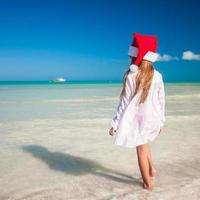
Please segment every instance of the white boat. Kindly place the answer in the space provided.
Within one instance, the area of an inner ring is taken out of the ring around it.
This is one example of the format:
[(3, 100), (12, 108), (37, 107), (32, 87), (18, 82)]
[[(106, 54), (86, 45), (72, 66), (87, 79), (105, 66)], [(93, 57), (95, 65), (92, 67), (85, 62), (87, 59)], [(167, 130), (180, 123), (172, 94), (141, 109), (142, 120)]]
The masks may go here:
[(65, 80), (63, 77), (59, 77), (61, 78), (58, 78), (54, 80), (53, 81), (53, 82), (58, 83), (66, 82), (66, 78)]

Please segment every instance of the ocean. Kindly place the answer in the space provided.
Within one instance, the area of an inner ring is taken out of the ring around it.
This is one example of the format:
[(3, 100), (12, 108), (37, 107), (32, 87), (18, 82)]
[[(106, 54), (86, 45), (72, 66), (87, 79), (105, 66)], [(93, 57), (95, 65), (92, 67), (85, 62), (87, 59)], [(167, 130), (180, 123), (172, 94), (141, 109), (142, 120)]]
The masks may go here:
[(107, 133), (118, 102), (122, 84), (120, 81), (74, 81), (69, 83), (57, 84), (46, 81), (10, 81), (8, 82), (0, 82), (0, 160), (0, 199), (22, 199), (33, 200), (50, 199), (54, 200), (61, 199), (139, 199), (182, 199), (200, 199), (200, 144), (200, 108), (200, 83), (165, 83), (166, 103), (166, 123), (164, 127), (164, 133), (157, 138), (151, 145), (153, 157), (153, 161), (158, 173), (155, 179), (155, 187), (152, 192), (144, 191), (141, 186), (141, 179), (135, 149), (126, 148), (114, 145), (114, 138)]

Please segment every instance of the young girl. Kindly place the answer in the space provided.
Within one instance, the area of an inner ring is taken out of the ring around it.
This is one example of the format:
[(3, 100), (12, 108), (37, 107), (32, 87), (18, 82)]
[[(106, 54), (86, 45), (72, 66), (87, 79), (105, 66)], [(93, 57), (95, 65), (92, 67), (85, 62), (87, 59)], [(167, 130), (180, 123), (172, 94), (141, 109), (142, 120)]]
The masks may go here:
[(154, 68), (152, 62), (156, 61), (159, 54), (156, 53), (157, 45), (157, 38), (154, 36), (143, 35), (134, 33), (134, 39), (132, 44), (129, 48), (128, 54), (131, 59), (131, 64), (124, 76), (123, 81), (123, 88), (121, 92), (120, 99), (116, 112), (111, 122), (111, 128), (108, 133), (112, 136), (116, 134), (115, 144), (127, 147), (136, 147), (138, 162), (143, 181), (143, 187), (146, 189), (152, 189), (153, 186), (152, 181), (152, 177), (156, 176), (156, 171), (153, 165), (149, 143), (147, 142), (152, 141), (163, 131), (163, 127), (166, 120), (165, 117), (165, 93), (163, 79), (161, 73)]

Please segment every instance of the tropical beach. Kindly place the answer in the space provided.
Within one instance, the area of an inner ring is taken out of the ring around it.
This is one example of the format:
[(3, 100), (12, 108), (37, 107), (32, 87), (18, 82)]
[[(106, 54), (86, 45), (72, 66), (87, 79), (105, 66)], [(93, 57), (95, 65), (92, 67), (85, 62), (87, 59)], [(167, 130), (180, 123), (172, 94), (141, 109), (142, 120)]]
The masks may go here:
[(86, 1), (76, 0), (53, 0), (49, 1), (39, 0), (10, 0), (0, 2), (0, 157), (0, 200), (189, 200), (200, 200), (200, 87), (200, 45), (199, 41), (200, 29), (199, 1), (180, 1), (176, 0), (172, 1), (106, 0)]
[(166, 83), (166, 123), (163, 134), (159, 135), (156, 141), (150, 144), (152, 149), (154, 164), (157, 170), (157, 175), (154, 179), (154, 191), (145, 191), (141, 186), (142, 181), (138, 166), (135, 148), (124, 148), (114, 144), (114, 138), (109, 135), (110, 122), (118, 102), (121, 83), (104, 83), (48, 84), (36, 84), (0, 84), (0, 131), (0, 140), (1, 144), (0, 155), (1, 160), (0, 167), (0, 199), (19, 200), (19, 199), (34, 200), (48, 199), (52, 200), (79, 199), (143, 199), (166, 199), (191, 199), (196, 200), (200, 198), (200, 176), (199, 145), (200, 113), (199, 109), (200, 105), (200, 83)]

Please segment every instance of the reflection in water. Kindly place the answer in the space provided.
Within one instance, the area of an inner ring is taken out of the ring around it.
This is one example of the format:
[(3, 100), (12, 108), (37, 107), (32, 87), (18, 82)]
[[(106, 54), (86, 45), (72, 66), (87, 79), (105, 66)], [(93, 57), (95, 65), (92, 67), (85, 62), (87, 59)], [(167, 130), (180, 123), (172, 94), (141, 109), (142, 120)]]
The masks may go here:
[(105, 167), (100, 164), (97, 162), (84, 158), (64, 153), (58, 152), (52, 152), (50, 151), (46, 148), (42, 146), (36, 145), (26, 145), (22, 147), (23, 151), (26, 152), (30, 153), (35, 157), (41, 160), (47, 164), (49, 168), (66, 173), (71, 175), (78, 176), (88, 174), (92, 174), (104, 177), (105, 178), (111, 179), (115, 181), (121, 182), (129, 184), (141, 184), (139, 180), (133, 177), (124, 174)]

